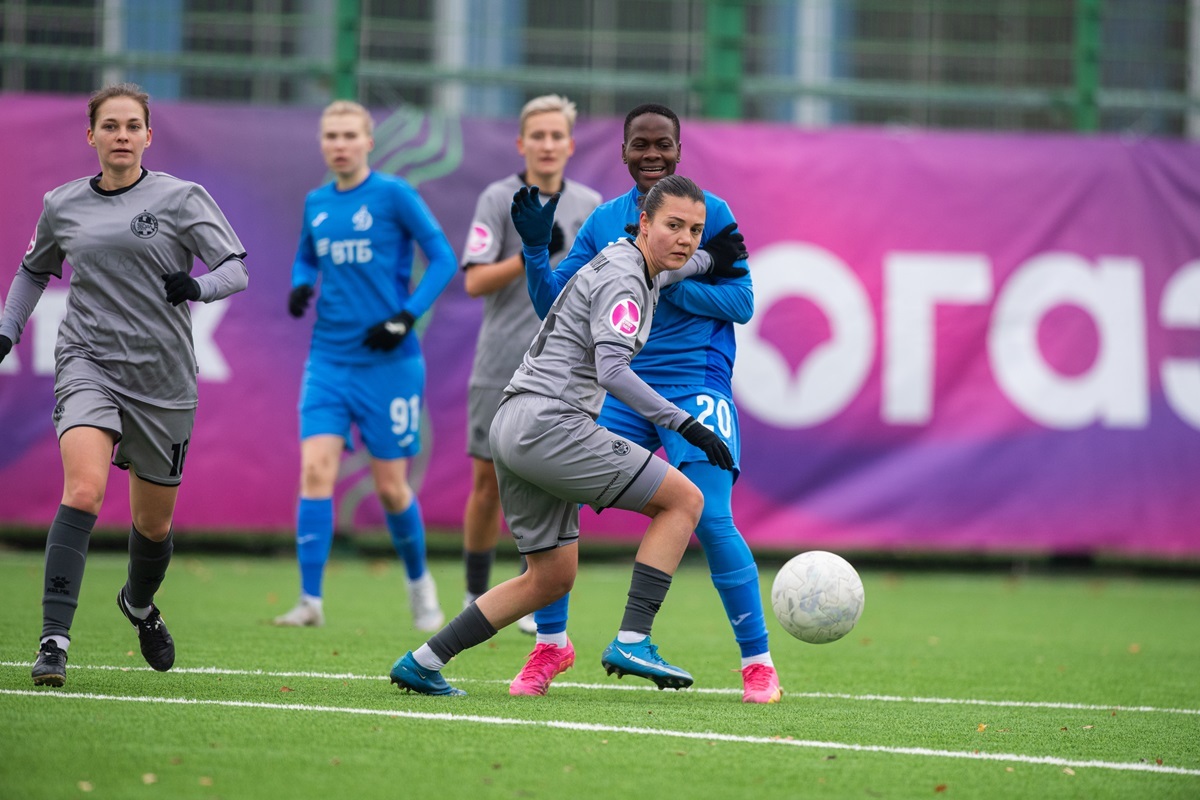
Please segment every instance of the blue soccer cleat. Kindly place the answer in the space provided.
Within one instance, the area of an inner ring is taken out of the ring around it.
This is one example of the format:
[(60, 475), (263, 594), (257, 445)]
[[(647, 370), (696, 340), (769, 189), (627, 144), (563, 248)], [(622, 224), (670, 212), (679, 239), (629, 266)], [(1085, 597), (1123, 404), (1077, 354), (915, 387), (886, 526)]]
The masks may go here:
[(426, 670), (417, 663), (411, 650), (395, 662), (390, 672), (390, 681), (408, 691), (427, 695), (446, 696), (465, 696), (466, 692), (449, 685), (439, 671)]
[(628, 645), (615, 640), (605, 649), (600, 662), (609, 675), (616, 673), (619, 678), (627, 674), (648, 679), (657, 685), (660, 690), (668, 688), (679, 689), (690, 687), (693, 683), (693, 678), (687, 671), (669, 664), (660, 657), (656, 646), (647, 637), (640, 642)]

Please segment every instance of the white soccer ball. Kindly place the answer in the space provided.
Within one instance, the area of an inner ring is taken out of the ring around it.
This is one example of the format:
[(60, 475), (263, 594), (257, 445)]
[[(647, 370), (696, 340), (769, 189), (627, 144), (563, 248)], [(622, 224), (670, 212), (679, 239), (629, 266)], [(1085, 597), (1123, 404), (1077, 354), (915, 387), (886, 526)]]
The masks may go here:
[(772, 585), (771, 598), (773, 610), (783, 628), (793, 636), (808, 643), (821, 644), (838, 640), (847, 634), (859, 620), (864, 606), (864, 591), (861, 579), (851, 564), (836, 554), (824, 551), (809, 551), (793, 557), (779, 571)]

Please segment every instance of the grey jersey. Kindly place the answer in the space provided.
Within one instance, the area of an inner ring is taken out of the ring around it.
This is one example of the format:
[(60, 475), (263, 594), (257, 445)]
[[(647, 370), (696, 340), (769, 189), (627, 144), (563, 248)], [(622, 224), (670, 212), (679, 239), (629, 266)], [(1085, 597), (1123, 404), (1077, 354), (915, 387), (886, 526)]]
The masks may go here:
[(652, 422), (674, 428), (688, 416), (652, 390), (628, 368), (628, 362), (642, 349), (649, 335), (661, 288), (705, 269), (694, 259), (681, 269), (660, 273), (648, 282), (644, 258), (631, 239), (623, 239), (606, 247), (572, 277), (556, 300), (504, 393), (509, 396), (527, 392), (559, 399), (595, 419), (599, 414), (606, 394), (597, 374), (597, 347), (620, 352), (624, 365), (620, 381), (623, 391), (613, 393)]
[[(517, 279), (485, 297), (483, 319), (478, 335), (469, 386), (502, 389), (508, 382), (541, 324), (529, 297), (525, 281)], [(513, 224), (510, 211), (515, 193), (525, 184), (517, 174), (488, 185), (479, 197), (462, 259), (464, 269), (473, 264), (491, 264), (521, 253), (522, 244)], [(568, 253), (581, 226), (601, 201), (599, 193), (579, 183), (565, 181), (554, 219), (563, 231), (565, 248), (551, 259), (551, 267), (556, 266)]]
[(94, 177), (75, 180), (49, 192), (22, 265), (32, 273), (61, 277), (64, 259), (72, 268), (65, 315), (59, 329), (56, 347), (56, 390), (72, 375), (87, 375), (126, 395), (166, 408), (189, 408), (197, 405), (196, 366), (188, 303), (172, 306), (166, 301), (162, 275), (179, 271), (190, 272), (195, 257), (212, 269), (230, 259), (243, 259), (246, 251), (215, 202), (203, 187), (164, 173), (145, 171), (141, 179), (130, 187), (110, 192), (97, 188)]

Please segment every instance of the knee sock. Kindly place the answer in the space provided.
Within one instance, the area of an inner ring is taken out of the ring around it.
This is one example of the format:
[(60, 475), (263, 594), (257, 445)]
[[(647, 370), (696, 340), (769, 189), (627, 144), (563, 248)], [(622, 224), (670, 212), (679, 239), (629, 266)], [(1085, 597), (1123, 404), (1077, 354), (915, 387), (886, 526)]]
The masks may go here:
[(135, 615), (144, 619), (143, 612), (147, 617), (155, 594), (163, 582), (173, 551), (173, 537), (170, 531), (162, 542), (151, 541), (131, 526), (128, 545), (129, 560), (127, 581), (124, 590), (126, 605)]
[(42, 640), (52, 636), (67, 640), (78, 602), (90, 535), (97, 519), (95, 515), (61, 504), (48, 531), (45, 555)]
[(415, 660), (427, 669), (439, 670), (457, 654), (492, 638), (498, 632), (473, 602), (414, 653)]
[(720, 596), (743, 658), (768, 653), (768, 639), (756, 564), (752, 553), (734, 523), (730, 506), (733, 474), (706, 463), (693, 462), (683, 465), (682, 471), (705, 494), (705, 505), (696, 532), (708, 562), (713, 583)]
[(414, 495), (411, 505), (404, 512), (386, 514), (387, 526), (396, 552), (404, 561), (408, 580), (415, 580), (421, 577), (426, 571), (425, 531), (419, 503)]
[(566, 631), (568, 616), (570, 593), (534, 612), (534, 619), (537, 625), (537, 635), (562, 633)]
[(321, 598), (324, 569), (330, 554), (333, 536), (333, 522), (334, 510), (332, 498), (309, 499), (300, 498), (297, 515), (297, 555), (301, 576), (301, 589), (304, 594), (314, 598)]
[(480, 596), (489, 589), (490, 573), (495, 556), (495, 548), (480, 552), (472, 552), (464, 550), (463, 556), (464, 560), (466, 584), (466, 592), (475, 597)]
[(626, 606), (620, 629), (620, 634), (639, 634), (646, 636), (650, 635), (654, 619), (663, 602), (672, 582), (672, 576), (662, 571), (639, 562), (635, 562)]

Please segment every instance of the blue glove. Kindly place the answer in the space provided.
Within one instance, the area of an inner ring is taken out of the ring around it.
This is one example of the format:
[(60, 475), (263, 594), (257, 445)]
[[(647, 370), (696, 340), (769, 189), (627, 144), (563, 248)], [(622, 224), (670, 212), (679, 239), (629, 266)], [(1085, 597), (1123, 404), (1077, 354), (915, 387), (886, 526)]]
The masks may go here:
[(556, 193), (543, 205), (540, 201), (540, 192), (537, 186), (520, 188), (515, 194), (510, 212), (515, 227), (524, 245), (531, 248), (548, 247), (553, 239), (554, 215), (561, 193)]
[(188, 300), (199, 301), (201, 292), (199, 283), (186, 272), (180, 271), (162, 275), (167, 301), (175, 307)]

